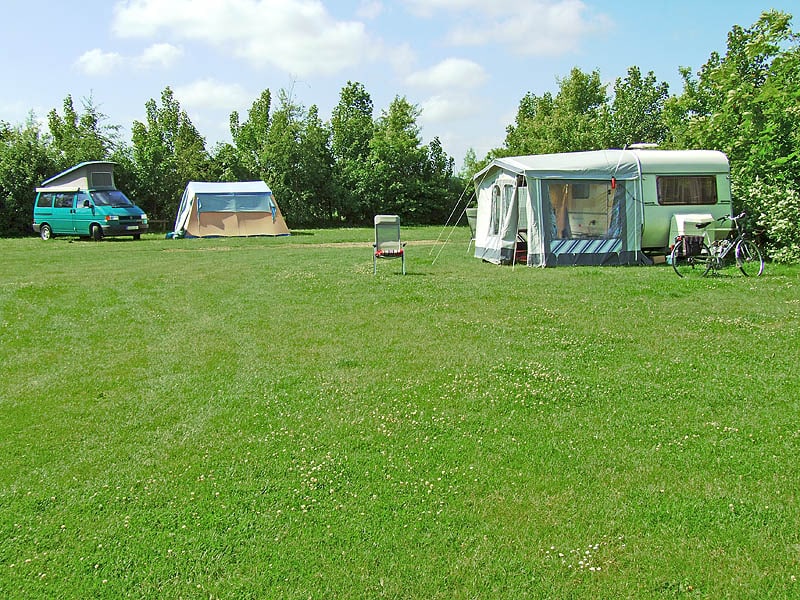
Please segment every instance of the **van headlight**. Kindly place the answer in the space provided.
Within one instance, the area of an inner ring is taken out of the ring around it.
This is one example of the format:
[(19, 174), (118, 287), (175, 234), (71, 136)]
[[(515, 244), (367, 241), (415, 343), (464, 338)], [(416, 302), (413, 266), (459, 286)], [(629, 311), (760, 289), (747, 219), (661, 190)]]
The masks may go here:
[(142, 222), (146, 223), (148, 219), (147, 215), (146, 214), (142, 214), (141, 218)]
[(106, 215), (105, 218), (106, 221), (117, 221), (119, 220), (119, 216), (117, 215)]

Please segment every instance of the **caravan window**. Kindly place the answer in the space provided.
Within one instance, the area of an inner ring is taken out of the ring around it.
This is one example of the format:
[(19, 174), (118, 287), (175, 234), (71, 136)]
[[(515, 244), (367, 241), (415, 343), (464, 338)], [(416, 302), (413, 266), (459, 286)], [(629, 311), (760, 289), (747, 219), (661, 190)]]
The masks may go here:
[(526, 185), (525, 187), (518, 187), (518, 230), (527, 230), (527, 215), (528, 193), (528, 189)]
[(509, 184), (503, 186), (503, 190), (502, 215), (505, 218), (509, 211), (509, 209), (513, 202), (514, 190), (514, 186)]
[(625, 181), (617, 181), (613, 190), (610, 181), (576, 180), (546, 181), (544, 195), (549, 201), (550, 236), (554, 239), (605, 239), (619, 237), (621, 228), (625, 199)]
[(716, 178), (712, 176), (658, 176), (657, 184), (658, 203), (662, 205), (709, 205), (717, 203), (717, 195)]
[(501, 212), (500, 189), (498, 185), (494, 185), (492, 189), (491, 211), (490, 218), (490, 226), (489, 230), (491, 235), (498, 235), (501, 216)]

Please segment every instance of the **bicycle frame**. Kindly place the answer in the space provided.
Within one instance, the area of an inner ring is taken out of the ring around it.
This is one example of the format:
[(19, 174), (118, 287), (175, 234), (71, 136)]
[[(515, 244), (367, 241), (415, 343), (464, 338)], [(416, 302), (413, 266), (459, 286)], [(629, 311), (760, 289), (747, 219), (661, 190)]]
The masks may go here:
[[(744, 216), (744, 212), (737, 217), (725, 216), (716, 220), (719, 221), (731, 220), (734, 224), (737, 232), (733, 237), (729, 236), (722, 240), (715, 240), (709, 247), (711, 253), (709, 258), (711, 269), (715, 272), (723, 268), (725, 260), (731, 251), (736, 248), (737, 244), (747, 236), (738, 220)], [(709, 225), (708, 224), (701, 224), (701, 229)]]
[[(748, 238), (741, 222), (747, 214), (743, 212), (737, 216), (727, 215), (715, 220), (721, 222), (732, 221), (735, 227), (736, 234), (729, 236), (722, 240), (714, 240), (709, 247), (705, 242), (708, 238), (707, 233), (703, 233), (703, 242), (701, 247), (690, 255), (685, 256), (680, 254), (678, 244), (681, 239), (677, 237), (671, 260), (675, 272), (682, 277), (697, 275), (705, 276), (710, 272), (716, 273), (722, 269), (733, 264), (730, 257), (732, 250), (735, 257), (735, 263), (744, 276), (760, 276), (763, 272), (764, 262), (759, 249), (753, 241)], [(700, 223), (695, 226), (701, 230), (709, 226), (713, 221)]]

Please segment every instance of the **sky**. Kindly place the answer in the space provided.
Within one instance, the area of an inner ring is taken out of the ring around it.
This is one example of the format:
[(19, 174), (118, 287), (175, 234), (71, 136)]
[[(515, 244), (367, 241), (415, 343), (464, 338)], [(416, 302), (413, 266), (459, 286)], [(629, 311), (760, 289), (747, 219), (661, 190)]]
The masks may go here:
[(46, 124), (46, 115), (54, 108), (63, 116), (63, 101), (70, 94), (79, 113), (88, 98), (107, 117), (106, 124), (119, 126), (127, 142), (133, 120), (145, 122), (145, 104), (169, 86), (211, 151), (217, 142), (230, 142), (229, 117), (235, 109), (245, 121), (248, 110), (264, 89), (271, 89), (274, 109), (280, 89), (305, 108), (316, 105), (323, 120), (328, 120), (343, 88), (350, 81), (361, 83), (372, 98), (376, 118), (400, 95), (418, 107), (423, 144), (437, 136), (460, 171), (465, 153), (472, 148), (479, 159), (503, 144), (507, 126), (512, 123), (523, 95), (558, 91), (558, 84), (575, 66), (586, 72), (598, 71), (609, 87), (633, 65), (669, 84), (672, 95), (682, 91), (678, 67), (690, 67), (695, 74), (715, 51), (725, 54), (727, 34), (735, 24), (748, 28), (769, 8), (791, 13), (797, 30), (798, 0), (763, 2), (750, 0), (392, 0), (91, 0), (55, 2), (51, 0), (0, 0), (0, 121), (22, 125), (31, 115)]

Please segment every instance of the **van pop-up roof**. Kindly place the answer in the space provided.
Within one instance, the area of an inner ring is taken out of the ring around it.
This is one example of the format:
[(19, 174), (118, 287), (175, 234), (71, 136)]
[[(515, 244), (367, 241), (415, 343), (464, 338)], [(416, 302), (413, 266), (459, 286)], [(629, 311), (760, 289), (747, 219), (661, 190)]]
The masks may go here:
[(83, 162), (44, 181), (35, 191), (67, 191), (90, 190), (105, 190), (116, 189), (113, 174), (114, 167), (116, 163), (108, 161), (90, 161)]

